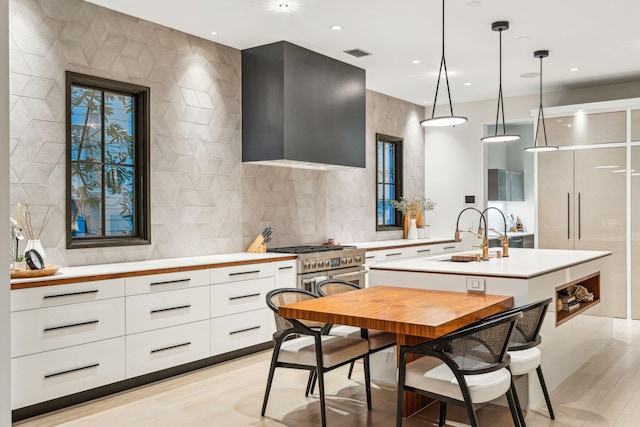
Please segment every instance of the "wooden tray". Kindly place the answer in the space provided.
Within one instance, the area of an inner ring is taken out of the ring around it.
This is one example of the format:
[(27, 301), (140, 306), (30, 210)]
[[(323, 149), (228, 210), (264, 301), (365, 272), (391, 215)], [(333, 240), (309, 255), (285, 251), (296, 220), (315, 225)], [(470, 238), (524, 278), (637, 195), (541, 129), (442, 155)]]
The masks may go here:
[(55, 274), (59, 270), (60, 266), (58, 265), (46, 265), (44, 269), (40, 270), (11, 270), (11, 279), (22, 278), (27, 278), (42, 277), (49, 276)]

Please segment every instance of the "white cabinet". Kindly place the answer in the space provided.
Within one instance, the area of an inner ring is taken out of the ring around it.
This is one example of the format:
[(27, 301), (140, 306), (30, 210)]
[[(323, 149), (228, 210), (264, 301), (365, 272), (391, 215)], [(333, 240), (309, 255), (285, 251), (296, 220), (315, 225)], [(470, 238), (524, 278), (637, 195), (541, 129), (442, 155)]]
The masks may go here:
[(204, 320), (209, 319), (209, 287), (195, 287), (191, 288), (161, 292), (155, 292), (151, 294), (128, 296), (126, 300), (126, 333), (130, 334)]
[(284, 261), (274, 262), (275, 274), (275, 288), (295, 288), (297, 285), (297, 270), (296, 268), (297, 264), (297, 260), (288, 260)]
[(382, 262), (392, 261), (420, 257), (424, 257), (451, 252), (456, 252), (461, 250), (461, 242), (449, 242), (447, 243), (439, 243), (420, 245), (415, 245), (410, 243), (406, 246), (389, 249), (371, 251), (367, 251), (365, 257), (366, 265), (371, 265)]
[(602, 312), (605, 316), (626, 317), (626, 177), (624, 172), (626, 163), (625, 147), (540, 153), (538, 159), (538, 247), (546, 249), (607, 250), (614, 252), (608, 261), (607, 278), (603, 284)]
[(275, 288), (273, 277), (265, 277), (258, 279), (220, 284), (215, 284), (211, 286), (211, 317), (218, 317), (264, 308), (266, 305), (266, 294)]
[[(212, 283), (211, 288), (211, 347), (212, 355), (217, 355), (271, 341), (275, 328), (273, 313), (270, 309), (266, 308), (266, 294), (277, 287), (295, 287), (295, 268), (291, 269), (287, 268), (281, 269), (277, 267), (287, 267), (291, 264), (269, 264), (246, 265), (241, 268), (233, 267), (227, 267), (211, 270)], [(293, 280), (293, 283), (286, 283)]]
[(11, 313), (12, 331), (11, 337), (12, 345), (12, 357), (22, 356), (106, 339), (124, 335), (124, 298), (111, 299), (21, 311)]
[(273, 333), (275, 332), (275, 320), (273, 311), (267, 308), (251, 311), (215, 318), (211, 320), (211, 345), (212, 355), (217, 355), (262, 343), (271, 341)]
[(126, 376), (129, 378), (210, 357), (210, 323), (208, 319), (203, 321), (175, 326), (137, 334), (127, 335), (126, 340)]
[(201, 286), (205, 286), (209, 284), (209, 274), (208, 270), (203, 269), (199, 270), (194, 270), (134, 276), (126, 278), (126, 294), (130, 295), (145, 294)]
[(125, 362), (124, 358), (125, 344), (124, 337), (111, 339), (11, 359), (12, 377), (12, 408), (15, 409), (101, 386), (125, 379)]
[(275, 287), (296, 287), (296, 260), (250, 263), (214, 268), (197, 267), (192, 270), (148, 274), (133, 272), (130, 277), (70, 284), (38, 287), (11, 291), (13, 408), (19, 408), (164, 369), (269, 342), (275, 329), (274, 314), (266, 305), (265, 294)]
[(121, 297), (124, 296), (124, 278), (76, 283), (62, 285), (46, 286), (16, 290), (11, 292), (11, 311), (17, 311), (47, 307)]

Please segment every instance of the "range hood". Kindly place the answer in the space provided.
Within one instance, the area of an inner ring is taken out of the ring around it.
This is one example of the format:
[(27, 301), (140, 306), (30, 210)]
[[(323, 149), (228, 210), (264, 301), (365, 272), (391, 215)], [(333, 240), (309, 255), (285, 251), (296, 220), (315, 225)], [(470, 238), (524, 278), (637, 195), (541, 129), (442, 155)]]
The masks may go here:
[(366, 151), (365, 134), (365, 70), (311, 51), (287, 42), (279, 42), (242, 51), (242, 162), (317, 169), (352, 168), (364, 168)]

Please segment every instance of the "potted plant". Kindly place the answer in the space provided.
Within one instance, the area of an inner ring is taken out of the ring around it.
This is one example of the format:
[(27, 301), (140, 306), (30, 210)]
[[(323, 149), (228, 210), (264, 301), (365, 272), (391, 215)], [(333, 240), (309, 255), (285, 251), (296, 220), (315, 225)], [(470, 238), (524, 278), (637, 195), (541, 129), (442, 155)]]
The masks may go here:
[(405, 220), (405, 238), (410, 239), (418, 239), (417, 223), (419, 219), (421, 226), (423, 213), (433, 210), (437, 204), (423, 195), (418, 197), (413, 199), (408, 199), (403, 196), (398, 200), (389, 200), (389, 203), (397, 210), (403, 213)]

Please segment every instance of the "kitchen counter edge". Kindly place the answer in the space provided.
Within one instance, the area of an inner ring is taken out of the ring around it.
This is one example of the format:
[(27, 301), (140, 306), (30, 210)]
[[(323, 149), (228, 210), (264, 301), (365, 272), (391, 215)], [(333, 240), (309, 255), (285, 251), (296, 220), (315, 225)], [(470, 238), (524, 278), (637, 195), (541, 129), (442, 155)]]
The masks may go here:
[(33, 278), (11, 279), (11, 290), (93, 281), (175, 272), (227, 267), (232, 266), (283, 261), (296, 259), (296, 255), (268, 253), (234, 253), (230, 254), (142, 261), (132, 262), (101, 264), (70, 267), (63, 267), (55, 275)]

